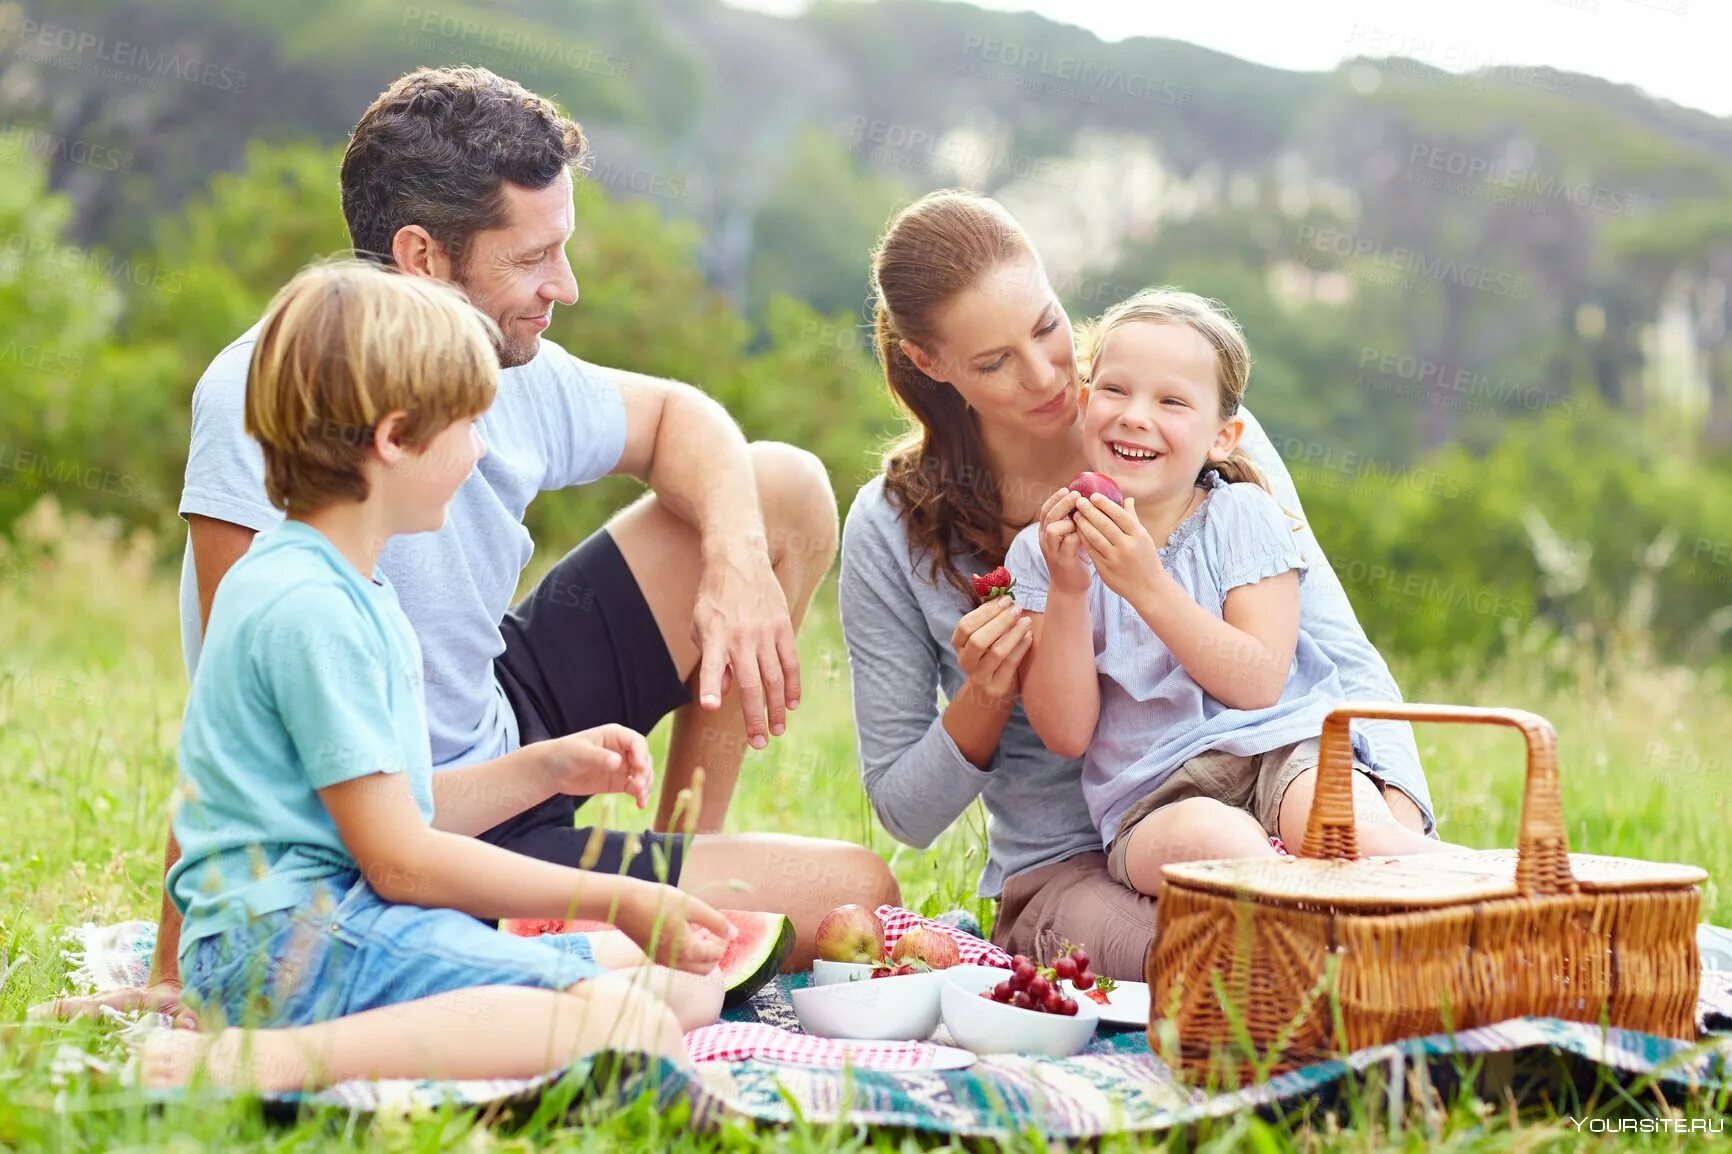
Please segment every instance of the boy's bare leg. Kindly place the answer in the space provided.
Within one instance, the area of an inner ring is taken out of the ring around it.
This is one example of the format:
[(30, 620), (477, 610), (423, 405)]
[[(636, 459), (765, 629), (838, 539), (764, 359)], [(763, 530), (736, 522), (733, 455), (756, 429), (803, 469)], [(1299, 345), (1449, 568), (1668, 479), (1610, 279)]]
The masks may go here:
[(718, 1019), (725, 990), (719, 968), (703, 974), (695, 974), (650, 963), (642, 950), (624, 933), (617, 931), (603, 931), (590, 934), (592, 954), (599, 965), (631, 978), (636, 987), (647, 991), (673, 1009), (682, 1029), (688, 1031), (714, 1022)]
[[(835, 557), (839, 535), (835, 498), (822, 464), (809, 452), (775, 442), (756, 442), (750, 445), (770, 559), (796, 630)], [(607, 529), (642, 591), (681, 679), (694, 684), (701, 655), (690, 633), (703, 566), (698, 528), (676, 516), (651, 492), (608, 521)], [(715, 711), (704, 710), (694, 701), (676, 710), (654, 827), (658, 830), (687, 829), (685, 813), (676, 821), (674, 812), (680, 791), (692, 785), (695, 769), (704, 768), (702, 795), (692, 830), (704, 834), (721, 830), (748, 742), (737, 686), (732, 686)], [(797, 712), (788, 717), (789, 728), (797, 724)]]
[[(1374, 856), (1386, 856), (1458, 851), (1464, 847), (1427, 837), (1397, 820), (1377, 783), (1363, 773), (1354, 770), (1352, 781), (1355, 827), (1360, 854)], [(1280, 835), (1290, 852), (1300, 853), (1315, 791), (1317, 771), (1312, 767), (1297, 775), (1287, 789), (1280, 803), (1279, 818)]]
[(1163, 865), (1179, 862), (1233, 858), (1277, 856), (1260, 824), (1247, 810), (1207, 797), (1190, 797), (1160, 807), (1136, 824), (1129, 836), (1124, 862), (1126, 875), (1137, 892), (1152, 896), (1158, 893)]
[(503, 986), (466, 989), (303, 1027), (249, 1031), (231, 1027), (213, 1035), (168, 1030), (153, 1035), (142, 1048), (141, 1081), (150, 1088), (185, 1086), (201, 1067), (213, 1084), (265, 1093), (315, 1089), (352, 1079), (478, 1079), (530, 1077), (562, 1067), (578, 1057), (605, 1049), (646, 1052), (689, 1066), (681, 1026), (673, 1010), (631, 978), (612, 973), (560, 991)]

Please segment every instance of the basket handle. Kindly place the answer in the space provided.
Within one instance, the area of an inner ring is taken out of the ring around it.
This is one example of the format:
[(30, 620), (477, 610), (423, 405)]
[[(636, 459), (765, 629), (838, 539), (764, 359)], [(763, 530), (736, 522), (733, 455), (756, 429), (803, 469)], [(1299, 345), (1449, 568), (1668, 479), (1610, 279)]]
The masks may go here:
[(1574, 892), (1576, 887), (1569, 865), (1569, 851), (1559, 792), (1555, 730), (1545, 718), (1524, 710), (1397, 702), (1393, 703), (1348, 703), (1333, 708), (1323, 723), (1314, 799), (1301, 849), (1303, 856), (1350, 860), (1359, 856), (1354, 823), (1352, 797), (1353, 754), (1349, 726), (1353, 719), (1470, 723), (1508, 726), (1520, 730), (1527, 742), (1527, 765), (1518, 848), (1516, 883), (1522, 894)]

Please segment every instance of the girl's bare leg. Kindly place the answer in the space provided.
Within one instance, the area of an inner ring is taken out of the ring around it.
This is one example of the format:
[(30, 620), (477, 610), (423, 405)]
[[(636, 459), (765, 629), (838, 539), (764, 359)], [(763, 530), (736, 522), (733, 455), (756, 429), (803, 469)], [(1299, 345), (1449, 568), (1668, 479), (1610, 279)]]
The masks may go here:
[(1163, 866), (1169, 863), (1227, 858), (1276, 856), (1260, 823), (1247, 811), (1207, 797), (1191, 797), (1163, 806), (1147, 816), (1132, 829), (1126, 849), (1125, 870), (1134, 889), (1148, 896), (1157, 895)]
[(554, 1070), (583, 1055), (603, 1050), (645, 1052), (690, 1065), (680, 1025), (672, 1009), (634, 982), (610, 974), (561, 991), (509, 986), (476, 987), (302, 1027), (248, 1031), (232, 1027), (214, 1035), (168, 1030), (152, 1036), (142, 1048), (141, 1081), (150, 1088), (185, 1086), (199, 1067), (214, 1084), (266, 1093), (320, 1088), (350, 1079), (411, 1078), (446, 1079), (524, 1078)]
[[(1377, 783), (1365, 774), (1355, 770), (1352, 776), (1355, 827), (1360, 854), (1386, 856), (1459, 851), (1464, 847), (1427, 837), (1397, 820)], [(1313, 767), (1297, 775), (1287, 789), (1280, 804), (1279, 820), (1280, 836), (1292, 853), (1300, 852), (1315, 790), (1317, 772)]]

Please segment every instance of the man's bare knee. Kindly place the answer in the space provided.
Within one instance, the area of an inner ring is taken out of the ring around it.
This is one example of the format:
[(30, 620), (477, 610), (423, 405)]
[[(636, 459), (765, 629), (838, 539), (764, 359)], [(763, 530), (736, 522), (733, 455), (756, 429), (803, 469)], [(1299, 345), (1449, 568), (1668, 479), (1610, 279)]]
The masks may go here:
[(785, 443), (764, 441), (748, 446), (753, 463), (771, 557), (782, 566), (793, 566), (803, 573), (824, 574), (834, 559), (839, 538), (839, 520), (834, 490), (822, 461), (809, 451)]
[(846, 873), (858, 879), (860, 888), (856, 891), (863, 897), (854, 899), (872, 909), (885, 905), (900, 905), (901, 897), (899, 883), (888, 863), (876, 852), (867, 847), (849, 844), (838, 853), (843, 858)]

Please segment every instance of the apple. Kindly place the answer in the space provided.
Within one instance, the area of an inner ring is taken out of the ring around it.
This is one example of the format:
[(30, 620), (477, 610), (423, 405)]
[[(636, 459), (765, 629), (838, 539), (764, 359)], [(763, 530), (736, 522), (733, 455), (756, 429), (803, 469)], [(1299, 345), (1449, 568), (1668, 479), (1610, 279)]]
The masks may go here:
[(884, 952), (884, 927), (878, 917), (870, 910), (857, 904), (848, 904), (835, 908), (821, 920), (816, 932), (817, 955), (826, 961), (870, 964), (881, 960)]
[(1116, 482), (1105, 474), (1089, 471), (1080, 472), (1066, 487), (1081, 494), (1085, 499), (1097, 493), (1122, 506), (1124, 502), (1123, 494)]
[(918, 927), (909, 931), (900, 938), (891, 954), (891, 961), (900, 962), (909, 959), (918, 959), (934, 970), (945, 969), (960, 963), (960, 954), (956, 941), (940, 931), (923, 927)]

